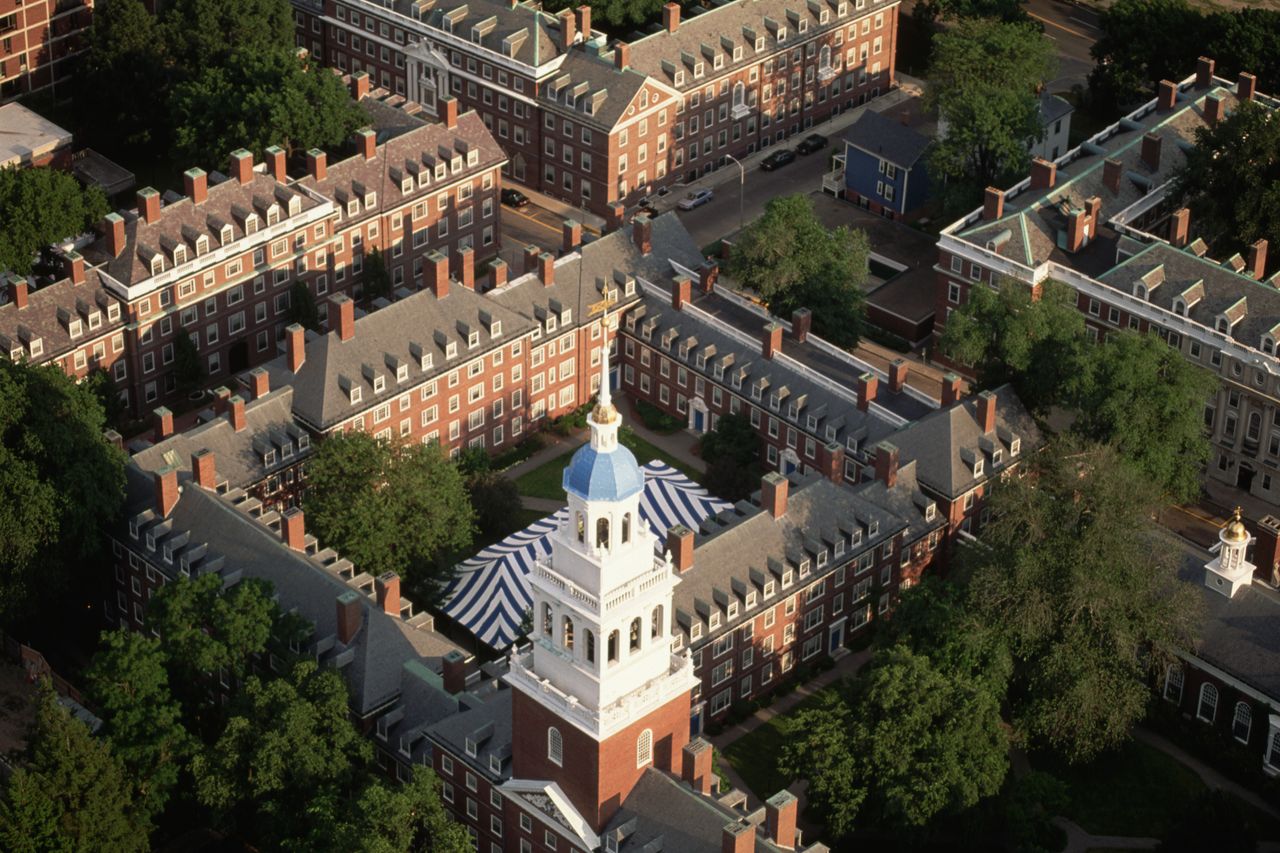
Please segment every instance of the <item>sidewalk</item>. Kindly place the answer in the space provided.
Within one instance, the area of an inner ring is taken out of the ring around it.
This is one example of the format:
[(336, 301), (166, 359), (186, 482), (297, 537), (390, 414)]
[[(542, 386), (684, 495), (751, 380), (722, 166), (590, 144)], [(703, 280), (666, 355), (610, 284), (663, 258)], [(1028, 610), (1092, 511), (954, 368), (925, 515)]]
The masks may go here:
[(1133, 738), (1160, 750), (1195, 772), (1210, 789), (1226, 791), (1280, 821), (1280, 809), (1253, 791), (1237, 783), (1195, 757), (1161, 735), (1141, 727), (1134, 727)]

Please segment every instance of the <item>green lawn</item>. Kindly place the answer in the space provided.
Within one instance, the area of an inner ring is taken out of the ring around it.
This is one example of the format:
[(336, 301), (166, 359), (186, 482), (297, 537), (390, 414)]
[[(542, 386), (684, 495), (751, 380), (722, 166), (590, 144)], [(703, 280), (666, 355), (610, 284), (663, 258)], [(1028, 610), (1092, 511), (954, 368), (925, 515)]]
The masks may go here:
[[(577, 447), (516, 478), (516, 483), (521, 495), (563, 501), (565, 496), (562, 486), (563, 472)], [(642, 466), (655, 458), (673, 466), (695, 481), (700, 481), (702, 475), (699, 471), (671, 457), (654, 445), (629, 430), (623, 430), (620, 434), (620, 441), (633, 452)]]
[(783, 775), (777, 768), (777, 760), (794, 725), (793, 718), (797, 711), (817, 704), (823, 693), (836, 690), (836, 686), (832, 685), (805, 699), (785, 714), (776, 716), (763, 725), (731, 744), (723, 751), (723, 755), (738, 773), (752, 793), (763, 800), (790, 785), (793, 780)]

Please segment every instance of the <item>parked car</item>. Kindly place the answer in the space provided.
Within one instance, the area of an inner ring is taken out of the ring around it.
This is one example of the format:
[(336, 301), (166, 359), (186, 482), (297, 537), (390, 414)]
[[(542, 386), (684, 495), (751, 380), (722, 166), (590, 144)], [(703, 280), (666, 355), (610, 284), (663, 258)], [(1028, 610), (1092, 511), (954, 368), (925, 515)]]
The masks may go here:
[(640, 211), (652, 214), (656, 213), (656, 196), (645, 196), (637, 203), (637, 207)]
[(797, 145), (796, 150), (799, 154), (805, 155), (823, 150), (828, 146), (828, 138), (819, 134), (811, 134), (804, 139)]
[(503, 204), (515, 208), (521, 208), (529, 205), (529, 198), (523, 193), (518, 190), (511, 188), (503, 188), (501, 195), (501, 200)]
[(688, 193), (685, 198), (679, 200), (678, 207), (682, 210), (691, 210), (711, 201), (713, 194), (712, 189), (699, 189)]
[(790, 149), (781, 149), (775, 151), (764, 159), (761, 164), (761, 169), (765, 171), (771, 171), (781, 167), (792, 162), (796, 159), (796, 152)]

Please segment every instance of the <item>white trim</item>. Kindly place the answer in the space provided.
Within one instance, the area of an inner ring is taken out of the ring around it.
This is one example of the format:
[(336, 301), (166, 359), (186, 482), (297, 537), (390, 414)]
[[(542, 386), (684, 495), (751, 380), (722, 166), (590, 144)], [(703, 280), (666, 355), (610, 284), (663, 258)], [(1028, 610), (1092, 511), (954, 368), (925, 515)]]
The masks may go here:
[(527, 803), (519, 794), (534, 793), (546, 796), (566, 818), (570, 824), (570, 830), (575, 836), (575, 841), (580, 841), (589, 851), (600, 847), (601, 839), (591, 828), (590, 824), (573, 805), (565, 793), (556, 782), (524, 780), (513, 778), (501, 784), (498, 789), (501, 794), (520, 806), (520, 813), (530, 814), (560, 834), (565, 832), (566, 826), (557, 822), (544, 812), (538, 809), (526, 810)]

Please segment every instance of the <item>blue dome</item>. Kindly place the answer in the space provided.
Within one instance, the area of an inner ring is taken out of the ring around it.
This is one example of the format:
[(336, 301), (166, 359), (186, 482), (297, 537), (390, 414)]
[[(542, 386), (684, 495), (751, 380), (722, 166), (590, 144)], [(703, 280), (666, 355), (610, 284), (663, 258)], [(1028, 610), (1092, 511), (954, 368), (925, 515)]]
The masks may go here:
[(643, 473), (631, 451), (619, 443), (611, 452), (599, 452), (588, 443), (577, 451), (563, 474), (563, 486), (565, 490), (589, 501), (618, 501), (643, 491), (644, 482)]

